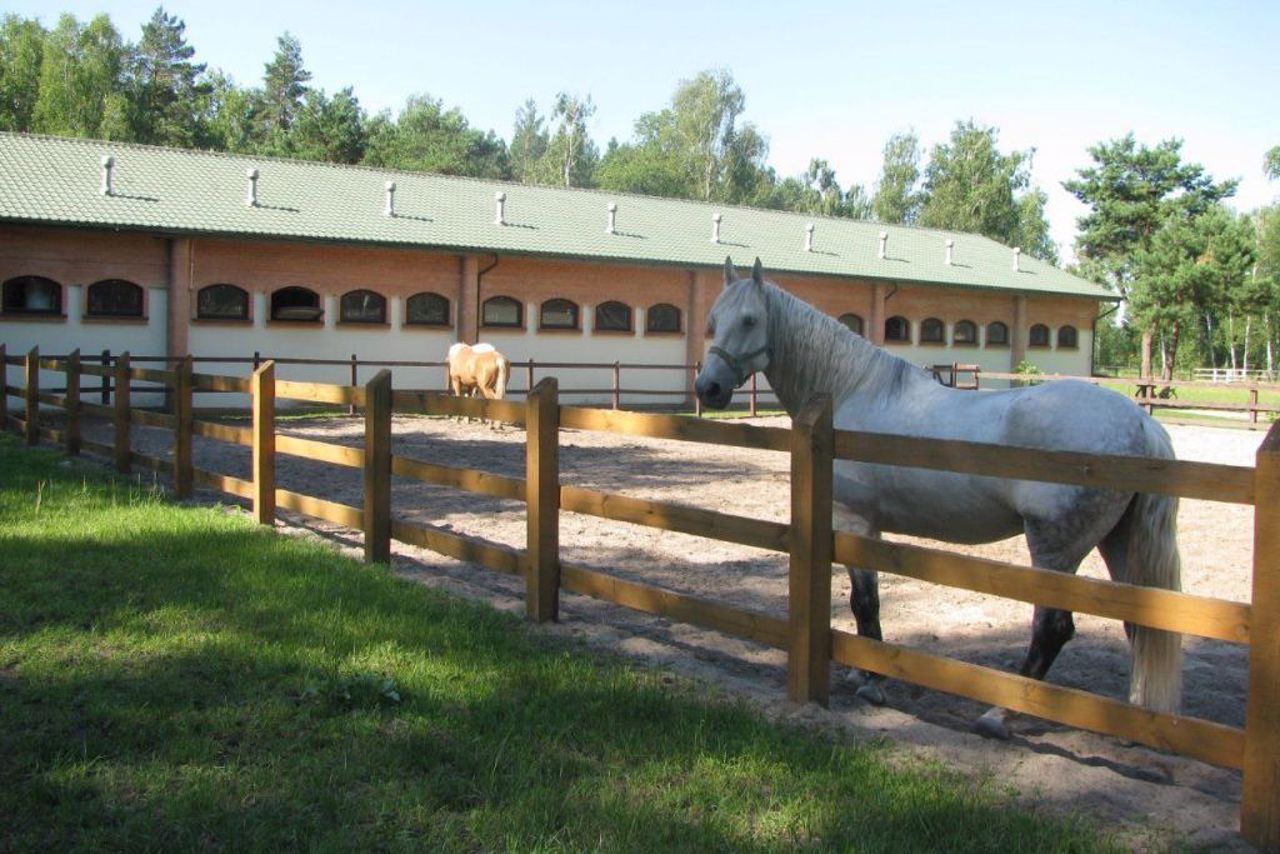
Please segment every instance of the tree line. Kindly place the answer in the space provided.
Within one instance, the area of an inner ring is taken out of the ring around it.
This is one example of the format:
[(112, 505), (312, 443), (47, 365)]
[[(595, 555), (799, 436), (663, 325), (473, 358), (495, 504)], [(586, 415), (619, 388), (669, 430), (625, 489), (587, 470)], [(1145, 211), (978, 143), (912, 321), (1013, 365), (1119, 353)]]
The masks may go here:
[[(815, 155), (801, 175), (782, 176), (768, 163), (769, 137), (746, 117), (746, 95), (727, 70), (706, 70), (680, 82), (667, 104), (636, 117), (631, 138), (599, 145), (587, 128), (596, 108), (592, 96), (560, 91), (545, 107), (531, 97), (516, 109), (509, 139), (473, 126), (462, 110), (424, 92), (409, 96), (400, 110), (368, 114), (351, 85), (332, 93), (312, 86), (298, 39), (282, 33), (257, 85), (243, 85), (196, 59), (182, 21), (159, 7), (134, 42), (124, 38), (105, 14), (83, 22), (66, 13), (49, 29), (36, 19), (7, 14), (0, 23), (0, 129), (376, 166), (565, 187), (584, 187), (980, 233), (1056, 265), (1060, 260), (1045, 217), (1046, 192), (1030, 182), (1034, 149), (1002, 151), (998, 128), (957, 120), (946, 140), (926, 148), (913, 130), (895, 133), (884, 144), (879, 178), (870, 189), (858, 184), (843, 186), (827, 160)], [(1158, 353), (1163, 374), (1170, 377), (1181, 351), (1185, 363), (1273, 366), (1280, 335), (1280, 218), (1274, 206), (1240, 216), (1222, 204), (1235, 192), (1236, 180), (1217, 181), (1199, 165), (1185, 162), (1178, 139), (1140, 145), (1131, 134), (1090, 147), (1089, 160), (1065, 186), (1091, 210), (1078, 224), (1073, 272), (1105, 284), (1126, 300), (1124, 325), (1099, 322), (1099, 364), (1136, 364)], [(1280, 178), (1280, 145), (1264, 155), (1269, 177)]]

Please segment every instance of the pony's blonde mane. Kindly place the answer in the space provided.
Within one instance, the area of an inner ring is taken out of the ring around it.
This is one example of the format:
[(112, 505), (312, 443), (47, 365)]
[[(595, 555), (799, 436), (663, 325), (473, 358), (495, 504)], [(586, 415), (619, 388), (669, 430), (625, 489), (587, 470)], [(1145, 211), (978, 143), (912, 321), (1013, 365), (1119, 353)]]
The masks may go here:
[(915, 377), (925, 377), (924, 372), (902, 359), (877, 347), (836, 320), (770, 282), (765, 282), (762, 289), (769, 319), (770, 364), (765, 374), (787, 412), (792, 415), (815, 393), (830, 393), (835, 405), (855, 392), (894, 394)]

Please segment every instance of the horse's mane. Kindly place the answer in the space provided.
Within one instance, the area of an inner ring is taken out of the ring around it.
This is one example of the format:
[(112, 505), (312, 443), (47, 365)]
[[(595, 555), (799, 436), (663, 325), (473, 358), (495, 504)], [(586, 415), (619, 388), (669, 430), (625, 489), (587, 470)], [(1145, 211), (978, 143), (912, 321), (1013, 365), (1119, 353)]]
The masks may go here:
[(773, 389), (792, 416), (814, 393), (829, 393), (836, 404), (854, 392), (895, 395), (922, 371), (906, 361), (874, 345), (833, 318), (772, 283), (766, 282), (763, 289), (770, 319), (769, 341), (771, 345), (770, 368), (765, 372)]

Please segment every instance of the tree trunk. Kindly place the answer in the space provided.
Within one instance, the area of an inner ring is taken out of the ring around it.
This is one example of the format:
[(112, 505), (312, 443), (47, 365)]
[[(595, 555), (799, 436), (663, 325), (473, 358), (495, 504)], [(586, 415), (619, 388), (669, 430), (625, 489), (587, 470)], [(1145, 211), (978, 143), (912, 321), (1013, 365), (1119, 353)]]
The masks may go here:
[(1142, 340), (1141, 376), (1148, 379), (1152, 377), (1152, 332), (1149, 328), (1143, 331)]
[(1210, 366), (1216, 371), (1217, 367), (1216, 358), (1216, 350), (1213, 344), (1213, 336), (1212, 313), (1207, 311), (1204, 316), (1206, 329), (1206, 335), (1207, 347), (1210, 358)]
[(1173, 379), (1173, 372), (1180, 335), (1179, 321), (1174, 321), (1171, 330), (1167, 339), (1162, 336), (1162, 381), (1171, 383)]
[(1237, 368), (1237, 363), (1235, 347), (1234, 324), (1234, 312), (1228, 312), (1228, 343), (1230, 355), (1230, 366), (1233, 371)]
[(1264, 319), (1266, 339), (1266, 365), (1267, 377), (1270, 381), (1274, 376), (1273, 332), (1272, 327), (1272, 317), (1269, 311), (1264, 314)]
[(1245, 377), (1247, 378), (1249, 367), (1249, 346), (1251, 329), (1252, 315), (1246, 316), (1243, 347), (1243, 362), (1242, 366)]

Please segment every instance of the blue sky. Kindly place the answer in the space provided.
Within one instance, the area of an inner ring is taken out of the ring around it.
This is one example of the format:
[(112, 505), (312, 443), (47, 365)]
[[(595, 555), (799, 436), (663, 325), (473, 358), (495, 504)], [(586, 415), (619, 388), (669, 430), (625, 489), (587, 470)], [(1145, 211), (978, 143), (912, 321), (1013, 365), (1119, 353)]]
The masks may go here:
[[(1187, 159), (1202, 163), (1216, 178), (1241, 178), (1236, 207), (1247, 210), (1280, 198), (1280, 182), (1268, 184), (1261, 172), (1263, 153), (1280, 142), (1280, 2), (1149, 3), (1093, 2), (1018, 3), (754, 2), (489, 2), (482, 4), (367, 0), (361, 4), (287, 0), (269, 2), (170, 0), (164, 8), (183, 19), (199, 59), (247, 84), (257, 85), (281, 31), (298, 36), (314, 85), (332, 91), (350, 84), (368, 110), (397, 109), (411, 93), (426, 92), (462, 109), (474, 125), (509, 137), (516, 108), (531, 96), (545, 109), (559, 90), (591, 95), (598, 107), (590, 129), (602, 148), (611, 136), (628, 139), (636, 116), (663, 107), (680, 81), (706, 68), (728, 67), (747, 95), (746, 115), (770, 139), (770, 162), (784, 175), (800, 173), (813, 155), (830, 160), (842, 184), (875, 182), (885, 139), (896, 130), (916, 129), (926, 147), (945, 139), (956, 119), (970, 119), (999, 127), (1002, 150), (1036, 148), (1033, 179), (1048, 192), (1053, 237), (1067, 254), (1083, 207), (1058, 185), (1088, 163), (1087, 146), (1134, 131), (1142, 143), (1180, 136)], [(127, 39), (134, 40), (157, 4), (152, 0), (7, 0), (3, 11), (39, 17), (49, 26), (62, 10), (84, 19), (105, 11)]]

